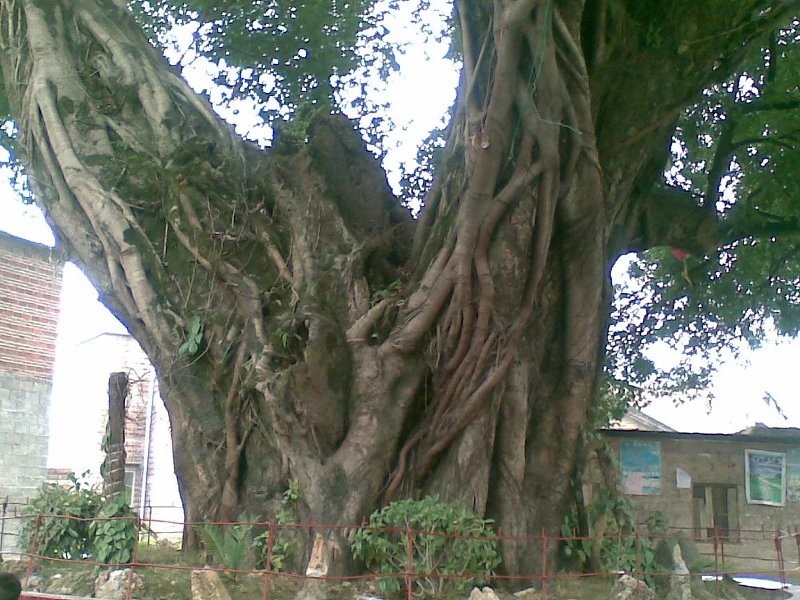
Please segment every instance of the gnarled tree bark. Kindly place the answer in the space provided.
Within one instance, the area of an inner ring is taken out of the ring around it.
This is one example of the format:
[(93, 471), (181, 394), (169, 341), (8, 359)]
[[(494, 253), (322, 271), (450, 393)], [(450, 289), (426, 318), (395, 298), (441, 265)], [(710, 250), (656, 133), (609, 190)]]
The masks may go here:
[[(751, 41), (780, 21), (782, 11), (766, 1), (702, 2), (643, 12), (636, 2), (537, 0), (456, 1), (457, 21), (464, 48), (464, 70), (447, 149), (421, 218), (414, 222), (392, 197), (384, 175), (351, 126), (340, 116), (320, 115), (307, 132), (307, 143), (260, 151), (239, 140), (162, 60), (117, 1), (1, 0), (0, 15), (3, 78), (21, 132), (19, 141), (34, 189), (68, 255), (85, 269), (107, 303), (155, 363), (172, 425), (176, 468), (188, 520), (231, 520), (243, 511), (262, 516), (272, 511), (289, 480), (299, 480), (301, 520), (332, 524), (356, 524), (382, 500), (428, 492), (463, 501), (479, 513), (493, 515), (504, 533), (522, 537), (503, 546), (505, 571), (516, 574), (532, 572), (539, 550), (523, 536), (558, 531), (592, 394), (608, 308), (604, 290), (608, 268), (622, 251), (659, 244), (708, 246), (714, 221), (697, 226), (696, 207), (681, 202), (645, 207), (665, 162), (675, 117), (704, 85), (729, 73)], [(326, 532), (334, 557), (347, 556), (346, 541)], [(653, 208), (668, 207), (676, 227), (651, 218)], [(717, 4), (728, 7), (707, 18)]]

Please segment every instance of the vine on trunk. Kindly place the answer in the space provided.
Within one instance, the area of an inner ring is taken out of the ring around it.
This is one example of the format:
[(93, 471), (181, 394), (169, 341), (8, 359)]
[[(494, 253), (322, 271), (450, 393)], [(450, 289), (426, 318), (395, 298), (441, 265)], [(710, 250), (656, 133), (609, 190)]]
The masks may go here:
[[(472, 22), (464, 2), (457, 3), (465, 51), (462, 108), (451, 133), (450, 147), (462, 149), (466, 161), (463, 178), (446, 186), (435, 185), (426, 201), (429, 210), (439, 208), (435, 217), (428, 215), (425, 226), (435, 228), (452, 216), (456, 224), (450, 240), (439, 252), (426, 276), (437, 282), (423, 300), (409, 303), (416, 313), (398, 336), (408, 348), (435, 325), (432, 364), (437, 366), (435, 400), (419, 427), (400, 450), (398, 465), (386, 488), (385, 498), (393, 497), (406, 476), (411, 452), (415, 454), (413, 479), (422, 481), (437, 460), (501, 386), (540, 299), (555, 229), (560, 226), (568, 237), (585, 234), (602, 210), (602, 194), (586, 195), (576, 189), (579, 180), (592, 179), (599, 183), (599, 168), (590, 116), (588, 76), (575, 33), (570, 31), (551, 0), (509, 3), (479, 50), (472, 42), (488, 24)], [(500, 222), (518, 211), (523, 202), (528, 231), (524, 242), (529, 263), (516, 276), (525, 282), (517, 298), (517, 314), (500, 314), (495, 304), (497, 277), (505, 284), (492, 251)], [(444, 195), (453, 195), (450, 202), (441, 202)], [(589, 260), (602, 261), (601, 252)]]

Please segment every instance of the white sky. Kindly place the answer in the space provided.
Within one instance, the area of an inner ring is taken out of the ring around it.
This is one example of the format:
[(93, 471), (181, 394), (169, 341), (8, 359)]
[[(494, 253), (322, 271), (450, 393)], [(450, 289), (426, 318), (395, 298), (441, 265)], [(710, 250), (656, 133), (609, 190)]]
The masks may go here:
[[(800, 381), (800, 341), (779, 345), (773, 344), (751, 354), (749, 366), (723, 365), (714, 381), (717, 400), (710, 412), (704, 402), (697, 402), (674, 406), (671, 400), (655, 401), (644, 412), (680, 431), (733, 432), (761, 422), (770, 426), (800, 427), (800, 403), (796, 402)], [(407, 29), (408, 54), (400, 59), (405, 68), (403, 73), (386, 82), (383, 92), (390, 101), (393, 119), (403, 126), (393, 133), (394, 139), (405, 142), (387, 155), (385, 162), (391, 183), (396, 186), (400, 176), (400, 165), (413, 160), (417, 143), (437, 124), (452, 101), (458, 72), (451, 63), (443, 60), (443, 47), (426, 48), (414, 40), (415, 31)], [(97, 300), (97, 294), (80, 271), (69, 264), (65, 270), (57, 349), (57, 360), (77, 342), (105, 331), (125, 330)], [(37, 208), (22, 205), (0, 169), (0, 229), (17, 236), (47, 244), (53, 244), (52, 234)], [(208, 89), (215, 66), (200, 61), (191, 68), (192, 85), (197, 89)], [(765, 389), (773, 395), (789, 419), (785, 421), (773, 407), (767, 406), (762, 400)], [(54, 435), (70, 429), (62, 414), (50, 429)], [(240, 108), (240, 133), (252, 126), (247, 120), (247, 111)]]
[[(764, 347), (749, 354), (747, 364), (726, 363), (721, 366), (713, 381), (713, 390), (716, 399), (710, 408), (705, 401), (689, 402), (676, 407), (670, 399), (655, 400), (644, 409), (645, 413), (679, 431), (690, 432), (733, 433), (758, 423), (773, 427), (800, 427), (800, 405), (797, 401), (800, 384), (800, 340), (795, 339), (784, 343), (768, 343)], [(774, 397), (786, 419), (784, 419), (776, 408), (765, 403), (763, 399), (765, 390)]]

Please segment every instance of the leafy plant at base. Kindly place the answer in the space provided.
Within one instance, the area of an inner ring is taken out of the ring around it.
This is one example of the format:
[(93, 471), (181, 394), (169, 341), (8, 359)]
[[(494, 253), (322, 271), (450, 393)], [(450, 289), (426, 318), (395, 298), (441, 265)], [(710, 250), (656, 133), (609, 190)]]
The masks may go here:
[[(295, 479), (290, 482), (289, 486), (284, 492), (281, 499), (280, 508), (274, 517), (278, 525), (291, 525), (296, 524), (295, 505), (299, 497), (299, 482)], [(296, 556), (296, 543), (283, 534), (279, 533), (273, 543), (271, 555), (271, 563), (268, 567), (275, 571), (282, 571), (286, 566), (287, 562)], [(269, 541), (269, 531), (265, 531), (254, 539), (254, 546), (266, 562), (267, 548)]]
[(652, 584), (652, 574), (658, 571), (655, 553), (655, 536), (663, 536), (667, 528), (666, 516), (660, 511), (652, 512), (645, 521), (648, 536), (637, 535), (636, 520), (631, 500), (617, 491), (605, 489), (587, 509), (589, 521), (589, 537), (579, 536), (578, 514), (574, 506), (564, 518), (561, 527), (563, 542), (562, 551), (565, 558), (577, 558), (582, 565), (595, 558), (597, 565), (606, 572), (624, 572), (642, 575), (648, 583)]
[(136, 517), (127, 502), (124, 494), (104, 505), (97, 515), (97, 519), (92, 522), (89, 527), (89, 533), (92, 539), (92, 556), (94, 560), (108, 564), (125, 564), (131, 562), (133, 555), (133, 549), (136, 542)]
[(74, 474), (70, 474), (69, 479), (71, 485), (66, 487), (56, 484), (43, 484), (22, 513), (29, 518), (24, 521), (20, 534), (21, 545), (26, 551), (44, 556), (66, 559), (85, 559), (92, 555), (92, 535), (90, 531), (91, 520), (98, 514), (103, 502), (102, 496), (99, 492), (77, 479)]
[(579, 519), (577, 508), (574, 503), (568, 512), (563, 518), (560, 530), (562, 541), (562, 546), (561, 551), (564, 558), (569, 560), (574, 558), (582, 565), (588, 563), (593, 553), (593, 541), (590, 537), (580, 536)]
[[(413, 530), (412, 541), (413, 572), (421, 575), (414, 577), (414, 596), (419, 597), (438, 597), (447, 592), (461, 592), (470, 587), (487, 582), (500, 560), (497, 551), (497, 540), (492, 528), (493, 521), (480, 518), (461, 504), (443, 502), (434, 497), (427, 497), (421, 500), (402, 500), (393, 502), (372, 514), (367, 527), (359, 530), (351, 544), (353, 555), (364, 562), (367, 568), (382, 573), (405, 573), (408, 569), (408, 529)], [(378, 587), (382, 593), (396, 593), (404, 586), (402, 577), (387, 577), (378, 580)], [(465, 577), (447, 578), (451, 575), (465, 575)]]
[(69, 474), (70, 485), (66, 487), (58, 484), (44, 484), (23, 512), (30, 518), (25, 521), (20, 534), (22, 547), (29, 552), (35, 552), (43, 556), (75, 560), (88, 559), (111, 564), (122, 564), (131, 562), (133, 547), (136, 541), (135, 516), (123, 496), (107, 504), (100, 492)]
[(238, 517), (242, 523), (234, 524), (205, 524), (197, 526), (196, 529), (206, 549), (218, 565), (234, 571), (254, 569), (256, 561), (253, 550), (254, 542), (252, 525), (248, 524), (248, 518), (245, 514)]

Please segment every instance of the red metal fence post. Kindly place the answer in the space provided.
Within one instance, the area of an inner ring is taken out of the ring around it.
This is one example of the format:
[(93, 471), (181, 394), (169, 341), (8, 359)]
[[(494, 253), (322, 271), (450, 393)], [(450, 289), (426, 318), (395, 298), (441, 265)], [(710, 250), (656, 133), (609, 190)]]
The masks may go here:
[(148, 519), (147, 530), (147, 540), (148, 546), (151, 541), (152, 525), (152, 519), (153, 509), (152, 505), (148, 505), (147, 508)]
[(641, 540), (640, 540), (638, 524), (635, 527), (634, 535), (635, 540), (636, 563), (634, 566), (634, 573), (637, 580), (636, 589), (636, 596), (637, 600), (641, 600), (643, 592), (642, 588), (645, 586), (641, 584), (644, 580), (644, 569), (642, 563)]
[(546, 531), (543, 527), (542, 532), (542, 594), (541, 596), (543, 600), (547, 600), (548, 595), (547, 592), (547, 561), (548, 543)]
[(720, 586), (721, 579), (721, 575), (719, 565), (718, 542), (718, 533), (715, 527), (713, 538), (713, 545), (715, 568), (715, 578), (716, 596), (717, 600), (720, 600), (721, 596), (721, 584)]
[(800, 532), (796, 532), (794, 536), (798, 552), (798, 560), (800, 563)]
[(413, 600), (414, 570), (414, 566), (413, 562), (414, 556), (413, 545), (414, 537), (414, 533), (409, 525), (407, 525), (406, 532), (406, 542), (407, 548), (406, 557), (407, 565), (405, 579), (406, 579), (407, 595), (407, 600)]
[(274, 519), (269, 521), (266, 555), (265, 559), (263, 600), (269, 600), (270, 594), (273, 550), (276, 532), (276, 524)]
[(34, 558), (38, 553), (38, 541), (41, 524), (43, 517), (42, 513), (38, 513), (36, 518), (34, 534), (32, 539), (26, 572), (26, 582), (29, 580), (33, 572), (34, 562)]
[(782, 549), (782, 545), (781, 532), (776, 530), (774, 541), (775, 546), (778, 565), (780, 576), (781, 583), (784, 587), (786, 583), (785, 568), (785, 563)]
[(127, 579), (126, 590), (126, 600), (131, 600), (133, 588), (133, 581), (135, 573), (135, 566), (137, 561), (139, 541), (141, 533), (141, 521), (139, 517), (135, 515), (134, 519), (135, 525), (135, 534), (136, 532)]

